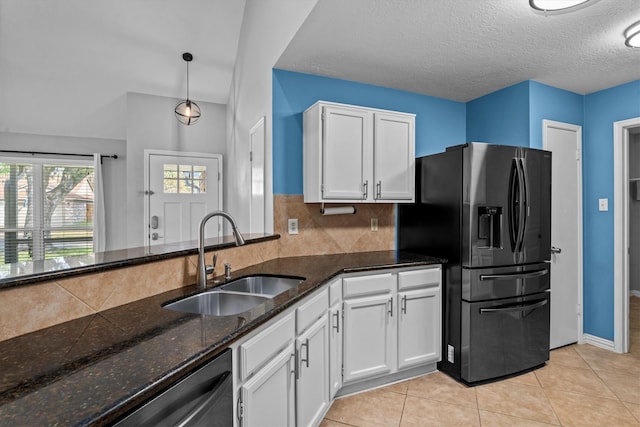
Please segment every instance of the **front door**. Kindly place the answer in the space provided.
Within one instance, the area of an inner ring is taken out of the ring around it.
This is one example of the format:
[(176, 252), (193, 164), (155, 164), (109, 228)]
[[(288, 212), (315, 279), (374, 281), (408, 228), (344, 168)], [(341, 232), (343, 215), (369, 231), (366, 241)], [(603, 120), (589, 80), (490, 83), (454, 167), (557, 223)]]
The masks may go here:
[[(197, 240), (199, 223), (206, 213), (222, 209), (222, 155), (149, 150), (145, 150), (145, 175), (147, 180), (145, 193), (146, 201), (146, 211), (145, 238), (146, 246), (175, 243), (192, 240)], [(205, 231), (205, 237), (217, 237), (221, 235), (219, 221), (209, 221)]]
[(552, 204), (551, 239), (552, 245), (551, 268), (551, 295), (550, 348), (555, 348), (577, 342), (580, 334), (581, 311), (580, 296), (582, 285), (581, 265), (582, 261), (581, 242), (582, 229), (581, 212), (581, 163), (580, 159), (581, 145), (581, 126), (549, 121), (545, 120), (543, 126), (544, 147), (553, 153), (552, 170)]

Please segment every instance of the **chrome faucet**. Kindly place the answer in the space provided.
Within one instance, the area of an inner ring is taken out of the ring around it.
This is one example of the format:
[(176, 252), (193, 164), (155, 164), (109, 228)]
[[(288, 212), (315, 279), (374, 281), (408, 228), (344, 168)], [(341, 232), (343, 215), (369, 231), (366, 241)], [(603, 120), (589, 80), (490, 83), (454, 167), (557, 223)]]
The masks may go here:
[[(207, 268), (205, 264), (204, 237), (204, 231), (206, 222), (213, 217), (220, 216), (227, 219), (231, 225), (235, 240), (236, 246), (244, 245), (245, 241), (238, 229), (235, 221), (233, 217), (224, 211), (213, 211), (204, 216), (200, 223), (198, 241), (198, 260), (196, 282), (198, 289), (205, 289), (206, 287)], [(215, 261), (217, 257), (214, 257), (214, 264), (211, 273), (215, 268)]]

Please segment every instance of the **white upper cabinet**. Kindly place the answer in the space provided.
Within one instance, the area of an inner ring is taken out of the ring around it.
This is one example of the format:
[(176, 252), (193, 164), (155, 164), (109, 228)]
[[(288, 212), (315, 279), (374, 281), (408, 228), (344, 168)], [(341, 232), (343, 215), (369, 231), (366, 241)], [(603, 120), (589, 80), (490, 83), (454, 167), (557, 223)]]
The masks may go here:
[(303, 121), (304, 131), (304, 201), (308, 203), (327, 202), (371, 203), (376, 202), (414, 202), (415, 150), (415, 115), (319, 101), (305, 112)]

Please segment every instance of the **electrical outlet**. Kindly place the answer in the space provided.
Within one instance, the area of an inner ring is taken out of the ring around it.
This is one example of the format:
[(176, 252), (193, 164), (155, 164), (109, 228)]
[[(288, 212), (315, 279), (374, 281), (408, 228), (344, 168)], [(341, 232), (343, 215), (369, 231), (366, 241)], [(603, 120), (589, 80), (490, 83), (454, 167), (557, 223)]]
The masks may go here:
[(294, 235), (292, 234), (298, 234), (298, 219), (296, 218), (292, 218), (294, 219), (288, 219), (288, 234)]
[(371, 218), (371, 231), (375, 231), (374, 232), (378, 231), (378, 219), (376, 218)]

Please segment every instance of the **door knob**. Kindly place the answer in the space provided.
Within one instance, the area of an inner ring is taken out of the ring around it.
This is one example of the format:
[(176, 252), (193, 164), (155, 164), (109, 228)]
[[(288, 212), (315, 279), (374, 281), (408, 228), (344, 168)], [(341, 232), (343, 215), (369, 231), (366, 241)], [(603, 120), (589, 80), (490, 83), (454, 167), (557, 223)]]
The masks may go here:
[(562, 249), (560, 248), (558, 248), (554, 246), (552, 246), (551, 249), (551, 253), (554, 254), (558, 254), (562, 252)]

